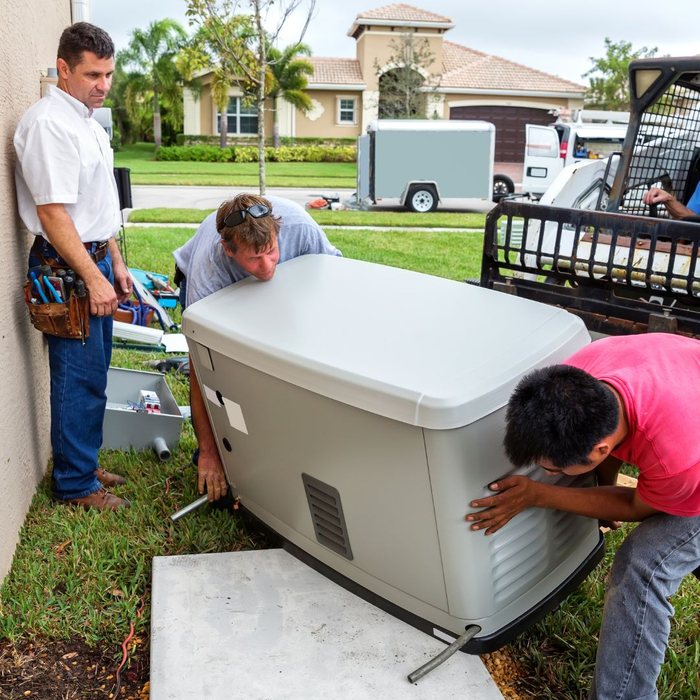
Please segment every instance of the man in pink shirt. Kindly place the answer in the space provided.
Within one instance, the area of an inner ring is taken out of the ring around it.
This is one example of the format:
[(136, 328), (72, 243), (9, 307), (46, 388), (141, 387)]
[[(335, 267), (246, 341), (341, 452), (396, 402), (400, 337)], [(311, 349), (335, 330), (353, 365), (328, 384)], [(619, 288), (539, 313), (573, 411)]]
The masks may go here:
[[(524, 476), (507, 476), (489, 486), (499, 494), (472, 502), (471, 507), (485, 509), (465, 516), (474, 531), (484, 529), (487, 536), (498, 530), (517, 514), (529, 507), (553, 508), (607, 521), (639, 522), (616, 553), (608, 586), (590, 700), (656, 700), (656, 682), (666, 650), (673, 608), (667, 600), (677, 589), (684, 576), (700, 566), (700, 341), (666, 333), (604, 338), (575, 353), (565, 363), (533, 371), (518, 384), (508, 403), (504, 444), (506, 454), (517, 468), (537, 462), (547, 473), (572, 476), (596, 470), (599, 486), (577, 489), (534, 481)], [(640, 469), (637, 488), (616, 487), (617, 472), (625, 461)]]

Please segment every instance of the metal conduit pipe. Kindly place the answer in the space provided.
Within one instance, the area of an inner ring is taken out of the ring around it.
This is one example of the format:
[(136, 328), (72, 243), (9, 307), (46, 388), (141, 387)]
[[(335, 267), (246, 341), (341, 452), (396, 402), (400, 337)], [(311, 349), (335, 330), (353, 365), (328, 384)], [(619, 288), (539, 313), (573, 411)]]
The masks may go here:
[(421, 678), (429, 673), (440, 665), (469, 642), (482, 628), (477, 625), (472, 625), (467, 627), (464, 633), (456, 639), (445, 649), (432, 659), (408, 675), (407, 678), (410, 683), (415, 683)]

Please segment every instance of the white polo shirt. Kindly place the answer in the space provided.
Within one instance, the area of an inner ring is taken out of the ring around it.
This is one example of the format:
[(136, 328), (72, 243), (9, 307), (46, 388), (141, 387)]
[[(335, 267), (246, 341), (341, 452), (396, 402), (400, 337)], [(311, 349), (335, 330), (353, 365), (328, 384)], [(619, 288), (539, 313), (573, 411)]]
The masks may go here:
[(117, 188), (113, 173), (113, 154), (106, 131), (91, 117), (91, 113), (85, 105), (57, 87), (50, 85), (45, 96), (30, 108), (21, 119), (15, 132), (14, 143), (18, 158), (15, 175), (20, 216), (30, 232), (48, 239), (38, 218), (36, 206), (54, 203), (64, 204), (83, 242), (103, 241), (113, 237), (120, 228), (120, 215)]

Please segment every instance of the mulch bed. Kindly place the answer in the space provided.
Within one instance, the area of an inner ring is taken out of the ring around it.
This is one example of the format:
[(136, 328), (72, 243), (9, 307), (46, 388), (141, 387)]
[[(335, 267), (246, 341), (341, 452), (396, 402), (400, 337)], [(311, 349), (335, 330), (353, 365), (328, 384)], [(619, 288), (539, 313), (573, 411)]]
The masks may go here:
[[(90, 648), (80, 639), (55, 641), (42, 639), (15, 645), (0, 641), (0, 699), (5, 700), (27, 698), (34, 700), (70, 700), (86, 698), (112, 698), (116, 687), (116, 672), (121, 660), (121, 650), (113, 648)], [(149, 693), (148, 681), (149, 675), (148, 650), (138, 645), (121, 672), (121, 686), (116, 700), (147, 700)]]

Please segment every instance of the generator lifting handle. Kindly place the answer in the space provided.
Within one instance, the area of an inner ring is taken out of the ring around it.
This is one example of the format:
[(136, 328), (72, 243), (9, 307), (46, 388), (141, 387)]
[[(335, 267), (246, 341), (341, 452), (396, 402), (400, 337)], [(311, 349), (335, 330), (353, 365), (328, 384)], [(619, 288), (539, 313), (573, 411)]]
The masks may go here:
[(477, 633), (481, 631), (481, 627), (477, 625), (472, 625), (467, 627), (464, 633), (456, 639), (445, 649), (432, 659), (411, 673), (407, 676), (409, 683), (415, 683), (421, 678), (436, 668), (467, 644)]

